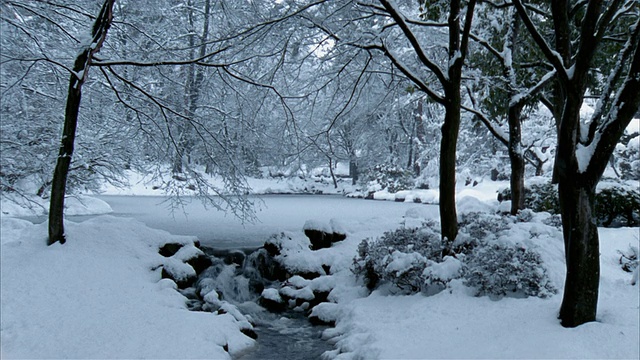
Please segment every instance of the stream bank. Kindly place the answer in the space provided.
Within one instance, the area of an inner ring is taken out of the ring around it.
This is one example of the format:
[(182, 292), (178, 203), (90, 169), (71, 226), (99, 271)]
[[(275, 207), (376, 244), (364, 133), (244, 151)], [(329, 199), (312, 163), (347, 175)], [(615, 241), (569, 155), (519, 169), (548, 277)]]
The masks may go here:
[[(187, 306), (189, 310), (233, 315), (244, 334), (256, 340), (258, 345), (238, 357), (244, 360), (274, 358), (295, 360), (320, 358), (322, 354), (334, 348), (329, 342), (322, 340), (322, 332), (336, 323), (334, 319), (327, 319), (313, 312), (317, 305), (336, 305), (329, 302), (329, 294), (335, 285), (330, 264), (323, 264), (317, 269), (305, 269), (287, 264), (285, 252), (292, 247), (304, 246), (310, 252), (329, 247), (334, 243), (346, 238), (337, 225), (327, 227), (312, 223), (307, 223), (304, 230), (309, 239), (305, 245), (284, 233), (272, 236), (259, 248), (247, 248), (231, 250), (199, 246), (199, 252), (191, 251), (192, 256), (188, 259), (182, 255), (182, 259), (195, 270), (195, 277), (181, 278), (168, 269), (163, 269), (163, 276), (177, 282), (179, 291), (187, 298)], [(159, 251), (164, 257), (172, 257), (186, 252), (177, 244), (167, 244)]]

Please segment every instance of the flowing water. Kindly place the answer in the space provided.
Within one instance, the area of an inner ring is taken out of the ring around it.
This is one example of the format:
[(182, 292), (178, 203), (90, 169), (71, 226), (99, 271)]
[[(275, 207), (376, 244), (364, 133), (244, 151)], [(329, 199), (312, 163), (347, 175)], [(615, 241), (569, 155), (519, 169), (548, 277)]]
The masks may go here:
[[(303, 313), (291, 311), (287, 311), (278, 314), (268, 312), (257, 304), (260, 293), (265, 286), (278, 286), (277, 282), (268, 281), (260, 276), (260, 272), (256, 268), (256, 259), (259, 255), (258, 251), (219, 250), (204, 248), (205, 252), (212, 257), (214, 264), (201, 275), (196, 284), (195, 292), (205, 293), (214, 288), (219, 295), (220, 299), (235, 305), (242, 313), (250, 318), (254, 326), (254, 330), (257, 335), (257, 345), (237, 358), (243, 360), (266, 360), (270, 359), (287, 360), (311, 360), (320, 359), (323, 353), (333, 349), (332, 345), (321, 339), (322, 331), (328, 327), (311, 325)], [(193, 310), (201, 310), (208, 306), (195, 297), (190, 304)], [(185, 291), (193, 293), (193, 288)]]

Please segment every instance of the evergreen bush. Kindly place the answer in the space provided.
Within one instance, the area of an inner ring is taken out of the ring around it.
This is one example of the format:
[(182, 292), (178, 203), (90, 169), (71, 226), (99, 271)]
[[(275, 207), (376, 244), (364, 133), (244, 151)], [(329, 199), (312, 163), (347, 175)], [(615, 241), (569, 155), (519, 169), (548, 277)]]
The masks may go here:
[(390, 165), (376, 165), (375, 167), (364, 174), (363, 179), (367, 185), (368, 188), (378, 190), (385, 190), (391, 193), (394, 193), (403, 190), (413, 189), (415, 185), (412, 173), (398, 166)]
[[(595, 204), (596, 219), (599, 226), (609, 227), (622, 226), (637, 226), (640, 222), (640, 192), (636, 189), (629, 188), (623, 184), (615, 183), (599, 189), (596, 195)], [(552, 214), (560, 214), (557, 189), (555, 185), (548, 183), (546, 184), (538, 184), (527, 187), (525, 191), (525, 207), (536, 212), (548, 212)], [(511, 194), (510, 189), (506, 188), (498, 193), (498, 201), (511, 200)]]
[(384, 233), (379, 239), (364, 239), (358, 247), (358, 254), (353, 261), (352, 270), (357, 278), (362, 278), (366, 286), (372, 290), (387, 283), (391, 292), (404, 294), (421, 293), (432, 294), (445, 288), (451, 280), (462, 278), (467, 286), (475, 288), (478, 295), (487, 295), (496, 297), (509, 296), (531, 296), (546, 297), (556, 292), (550, 281), (539, 254), (520, 245), (498, 241), (498, 235), (520, 222), (527, 221), (527, 217), (519, 218), (481, 213), (471, 213), (465, 215), (460, 224), (460, 232), (453, 246), (454, 256), (443, 256), (444, 245), (437, 224), (433, 222), (423, 224), (422, 228), (414, 229), (402, 228)]

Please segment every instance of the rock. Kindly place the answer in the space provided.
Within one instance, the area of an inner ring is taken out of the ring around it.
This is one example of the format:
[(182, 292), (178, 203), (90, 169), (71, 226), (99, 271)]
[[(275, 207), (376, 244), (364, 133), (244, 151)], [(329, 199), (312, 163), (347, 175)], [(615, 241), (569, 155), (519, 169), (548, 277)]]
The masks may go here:
[(165, 243), (159, 250), (159, 254), (165, 257), (170, 257), (176, 254), (183, 246), (183, 244), (175, 243)]
[(325, 272), (326, 275), (330, 275), (331, 273), (331, 267), (329, 265), (323, 264), (322, 267)]
[(247, 257), (248, 266), (252, 267), (257, 270), (260, 275), (265, 279), (272, 281), (284, 281), (288, 276), (286, 269), (264, 249), (259, 249)]
[(197, 278), (198, 277), (194, 275), (192, 276), (188, 276), (182, 279), (176, 279), (176, 277), (168, 271), (167, 271), (165, 267), (162, 268), (161, 277), (164, 279), (169, 279), (174, 281), (177, 285), (179, 289), (185, 289), (191, 286), (196, 282)]
[(228, 265), (235, 264), (241, 267), (244, 263), (246, 256), (244, 252), (240, 250), (233, 250), (235, 251), (231, 251), (225, 256), (224, 260), (224, 263)]
[(319, 316), (312, 315), (308, 317), (309, 322), (313, 325), (317, 325), (315, 326), (322, 325), (326, 326), (335, 327), (336, 322), (332, 320), (328, 321), (323, 320), (318, 317)]
[(321, 303), (324, 303), (328, 301), (329, 291), (314, 291), (314, 299), (309, 301), (310, 307), (311, 309)]
[(337, 319), (339, 315), (339, 309), (337, 304), (325, 302), (314, 307), (308, 317), (309, 321), (314, 325), (328, 325), (334, 327)]
[(258, 336), (256, 332), (252, 329), (248, 328), (243, 328), (239, 330), (247, 336), (255, 340), (256, 338), (257, 340)]
[(340, 224), (335, 219), (331, 219), (331, 225), (311, 220), (305, 222), (303, 229), (305, 234), (309, 239), (311, 243), (310, 248), (312, 250), (317, 250), (331, 247), (333, 243), (346, 239), (346, 233)]
[(285, 310), (287, 306), (286, 302), (280, 295), (277, 289), (269, 288), (271, 289), (264, 289), (259, 299), (259, 304), (269, 311), (274, 312), (281, 312)]
[(317, 250), (331, 247), (333, 235), (322, 231), (316, 230), (308, 229), (303, 231), (307, 237), (308, 237), (311, 243), (310, 248), (312, 250)]
[(192, 266), (196, 272), (197, 275), (201, 274), (201, 273), (212, 265), (212, 261), (208, 256), (204, 254), (201, 254), (197, 256), (186, 261), (186, 263)]
[(267, 241), (264, 245), (264, 248), (270, 256), (274, 257), (280, 255), (281, 253), (280, 248), (275, 244), (271, 242)]

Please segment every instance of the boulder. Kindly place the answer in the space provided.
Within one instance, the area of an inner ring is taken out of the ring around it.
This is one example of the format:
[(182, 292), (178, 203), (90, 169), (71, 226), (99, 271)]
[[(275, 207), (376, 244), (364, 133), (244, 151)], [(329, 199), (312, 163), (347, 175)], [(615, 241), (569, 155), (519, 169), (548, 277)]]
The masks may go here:
[(281, 312), (286, 310), (287, 306), (286, 302), (280, 295), (277, 289), (269, 288), (271, 289), (264, 289), (259, 299), (259, 304), (269, 311), (274, 312)]
[(183, 246), (183, 244), (177, 243), (165, 243), (159, 250), (159, 254), (165, 257), (170, 257), (176, 254)]
[(208, 256), (204, 254), (200, 254), (190, 259), (185, 262), (190, 265), (194, 268), (194, 269), (197, 275), (200, 275), (201, 273), (212, 265), (212, 261), (209, 256)]
[(197, 278), (196, 274), (181, 277), (174, 275), (163, 266), (162, 268), (161, 277), (164, 279), (169, 279), (174, 281), (177, 285), (179, 289), (185, 289), (191, 286), (196, 282)]
[(340, 224), (336, 220), (332, 219), (330, 224), (309, 220), (304, 225), (303, 230), (305, 234), (310, 241), (311, 245), (309, 246), (311, 250), (317, 250), (331, 247), (333, 243), (346, 239), (346, 233)]

